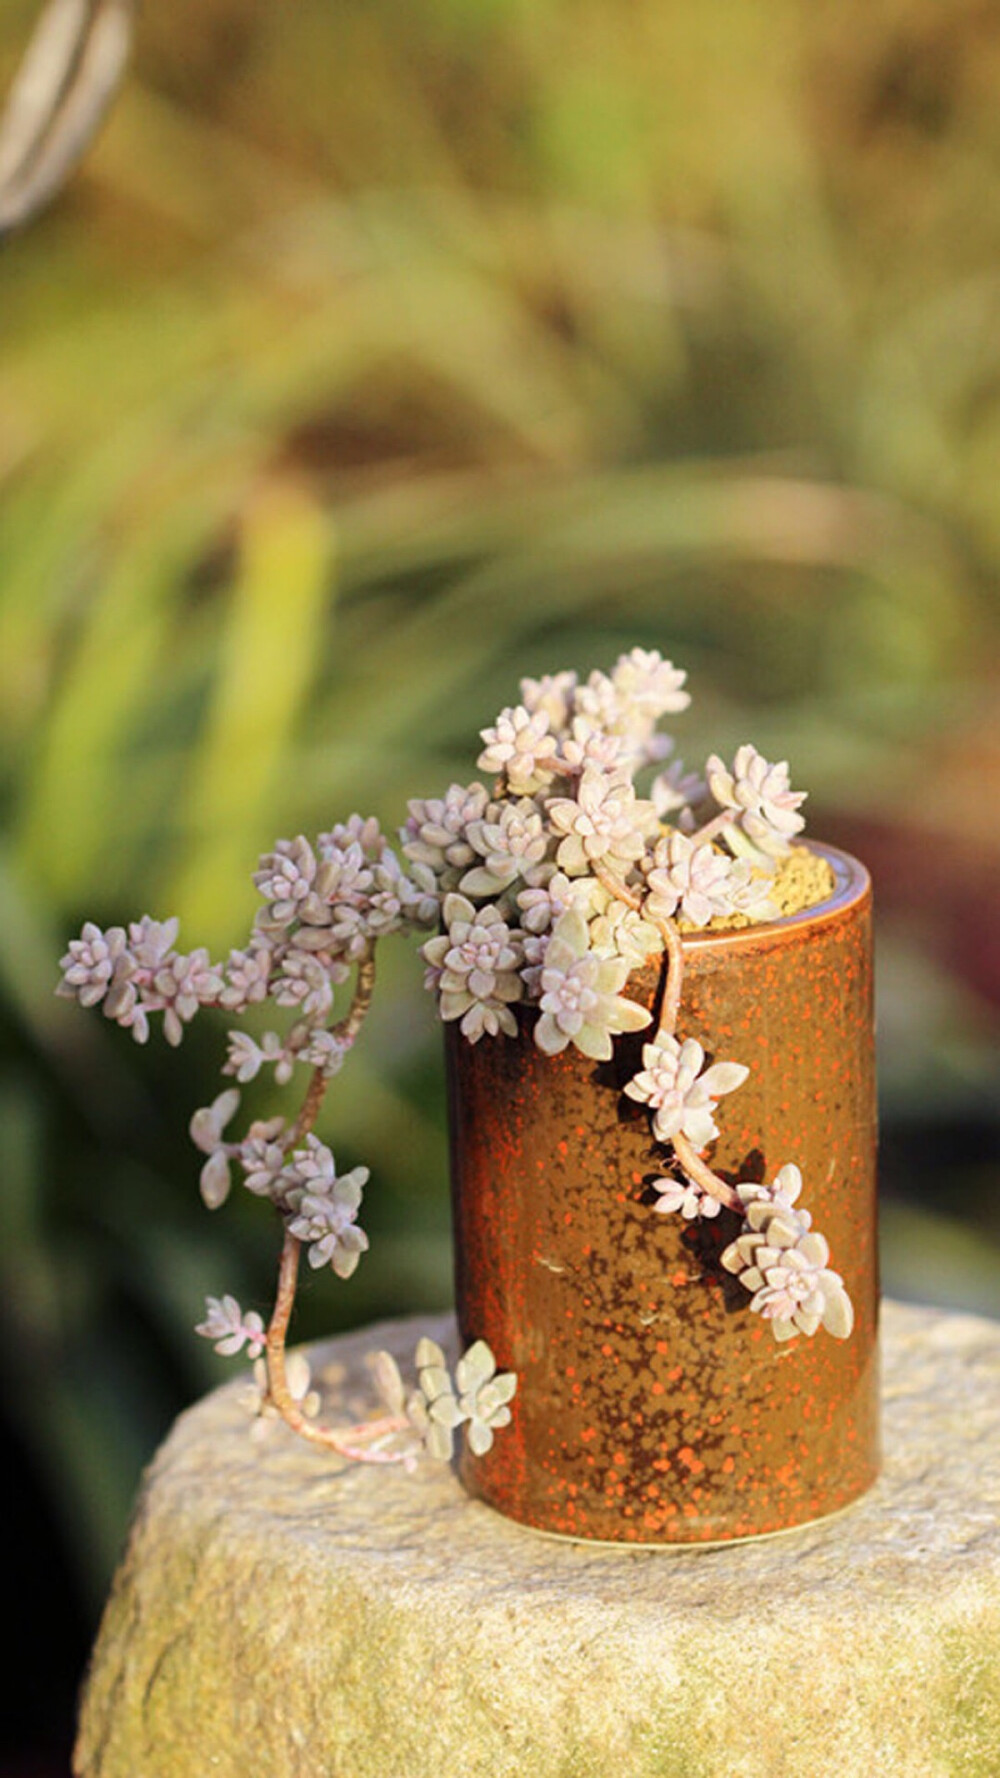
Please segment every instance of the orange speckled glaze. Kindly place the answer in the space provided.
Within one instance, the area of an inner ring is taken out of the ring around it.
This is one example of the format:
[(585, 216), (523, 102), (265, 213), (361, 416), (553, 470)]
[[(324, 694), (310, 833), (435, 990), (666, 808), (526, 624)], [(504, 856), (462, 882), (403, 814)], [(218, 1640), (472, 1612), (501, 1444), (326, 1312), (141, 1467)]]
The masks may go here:
[[(874, 1080), (870, 882), (865, 868), (841, 852), (816, 846), (835, 868), (837, 891), (821, 906), (772, 924), (684, 937), (686, 964), (678, 1034), (698, 1038), (711, 1059), (742, 1061), (751, 1077), (720, 1104), (713, 1167), (728, 1180), (770, 1180), (786, 1161), (803, 1170), (802, 1203), (826, 1237), (856, 1307), (856, 1327), (847, 1342), (819, 1333), (778, 1345), (742, 1287), (718, 1265), (718, 1254), (740, 1225), (732, 1211), (693, 1226), (653, 1211), (649, 1179), (660, 1172), (645, 1110), (622, 1095), (648, 1033), (617, 1039), (613, 1061), (596, 1065), (572, 1048), (550, 1059), (532, 1044), (533, 1011), (522, 1013), (520, 1036), (467, 1044), (452, 1025), (447, 1032), (459, 1322), (466, 1342), (482, 1336), (519, 1380), (512, 1421), (483, 1458), (465, 1457), (464, 1478), (476, 1493), (508, 1516), (551, 1533), (619, 1542), (693, 1544), (771, 1533), (824, 1516), (855, 1500), (874, 1480), (878, 1465), (877, 1291)], [(660, 961), (630, 978), (629, 995), (652, 1007), (661, 988)]]

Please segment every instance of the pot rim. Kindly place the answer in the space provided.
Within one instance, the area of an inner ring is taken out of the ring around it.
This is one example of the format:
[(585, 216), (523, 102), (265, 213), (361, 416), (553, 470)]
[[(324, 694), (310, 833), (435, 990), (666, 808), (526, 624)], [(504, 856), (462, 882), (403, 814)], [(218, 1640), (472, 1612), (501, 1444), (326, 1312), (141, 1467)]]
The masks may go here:
[(800, 843), (827, 860), (834, 872), (835, 886), (833, 893), (823, 902), (772, 921), (756, 922), (744, 927), (724, 928), (701, 932), (684, 932), (681, 936), (685, 951), (701, 951), (721, 944), (729, 947), (751, 945), (763, 938), (794, 929), (817, 927), (840, 917), (849, 909), (865, 901), (871, 894), (871, 876), (865, 865), (852, 855), (832, 845), (811, 839)]

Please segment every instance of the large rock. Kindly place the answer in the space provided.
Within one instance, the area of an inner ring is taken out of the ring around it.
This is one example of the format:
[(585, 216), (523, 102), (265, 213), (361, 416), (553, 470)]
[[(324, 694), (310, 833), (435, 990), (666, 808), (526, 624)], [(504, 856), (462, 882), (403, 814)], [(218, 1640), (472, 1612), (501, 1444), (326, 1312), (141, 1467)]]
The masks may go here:
[[(181, 1417), (149, 1472), (92, 1662), (74, 1768), (81, 1778), (517, 1778), (993, 1778), (1000, 1774), (1000, 1325), (972, 1317), (887, 1304), (884, 1324), (886, 1465), (883, 1479), (860, 1504), (826, 1523), (754, 1543), (705, 1550), (625, 1551), (546, 1540), (469, 1499), (451, 1471), (346, 1468), (277, 1427), (265, 1445), (250, 1442), (239, 1382), (217, 1391)], [(407, 1360), (422, 1330), (448, 1341), (450, 1321), (381, 1326), (313, 1349), (332, 1417), (363, 1384), (363, 1355), (383, 1343)]]

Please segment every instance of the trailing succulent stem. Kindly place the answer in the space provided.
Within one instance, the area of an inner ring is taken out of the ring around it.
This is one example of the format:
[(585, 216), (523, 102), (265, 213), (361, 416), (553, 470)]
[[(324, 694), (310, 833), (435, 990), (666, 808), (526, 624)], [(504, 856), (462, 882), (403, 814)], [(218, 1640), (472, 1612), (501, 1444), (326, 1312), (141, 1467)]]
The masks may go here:
[[(284, 1030), (230, 1030), (223, 1073), (237, 1081), (193, 1115), (191, 1137), (204, 1156), (199, 1185), (207, 1208), (221, 1207), (236, 1175), (248, 1191), (271, 1202), (283, 1229), (277, 1289), (269, 1326), (230, 1297), (210, 1298), (199, 1331), (227, 1356), (243, 1351), (256, 1362), (255, 1424), (281, 1417), (298, 1434), (353, 1461), (412, 1464), (420, 1450), (446, 1460), (459, 1427), (477, 1456), (509, 1420), (516, 1381), (477, 1340), (451, 1373), (440, 1349), (425, 1339), (415, 1353), (416, 1383), (408, 1392), (387, 1353), (376, 1360), (376, 1380), (388, 1413), (352, 1428), (317, 1425), (318, 1401), (300, 1355), (285, 1353), (301, 1258), (348, 1279), (369, 1247), (358, 1217), (368, 1169), (338, 1173), (332, 1151), (314, 1132), (327, 1090), (357, 1039), (373, 998), (377, 942), (395, 932), (422, 932), (427, 981), (441, 1012), (472, 1043), (518, 1033), (520, 1009), (533, 1012), (533, 1041), (549, 1056), (570, 1048), (606, 1061), (620, 1032), (645, 1030), (652, 1016), (624, 992), (631, 972), (658, 954), (666, 958), (658, 1025), (625, 1092), (648, 1110), (654, 1143), (674, 1170), (659, 1180), (656, 1210), (709, 1219), (724, 1208), (742, 1215), (741, 1230), (720, 1256), (780, 1342), (822, 1327), (840, 1339), (851, 1333), (852, 1307), (824, 1240), (797, 1202), (802, 1182), (795, 1167), (781, 1166), (771, 1185), (725, 1182), (704, 1155), (719, 1134), (714, 1117), (719, 1099), (740, 1087), (750, 1071), (738, 1062), (707, 1059), (699, 1042), (678, 1034), (684, 969), (682, 928), (772, 919), (774, 874), (803, 823), (785, 763), (771, 764), (746, 744), (729, 767), (712, 754), (704, 778), (686, 772), (656, 723), (688, 705), (684, 673), (656, 653), (635, 648), (609, 674), (564, 672), (521, 682), (521, 701), (484, 730), (478, 764), (493, 782), (449, 786), (442, 797), (411, 800), (397, 857), (374, 819), (355, 815), (315, 839), (279, 840), (253, 875), (262, 903), (246, 945), (218, 964), (203, 950), (177, 951), (178, 921), (142, 920), (105, 931), (89, 921), (63, 958), (59, 993), (96, 1008), (145, 1043), (156, 1015), (173, 1046), (202, 1007), (217, 1007), (237, 1017), (268, 1001), (284, 1018)], [(240, 1139), (224, 1134), (240, 1104), (239, 1087), (269, 1069), (284, 1087), (301, 1067), (310, 1073), (297, 1115), (253, 1121)], [(333, 1019), (336, 995), (355, 974), (348, 1011)], [(647, 796), (637, 795), (636, 778), (651, 771)]]
[[(281, 841), (261, 861), (254, 880), (265, 901), (245, 949), (233, 951), (225, 963), (213, 964), (203, 950), (184, 955), (176, 951), (177, 922), (142, 921), (104, 932), (89, 922), (64, 958), (62, 991), (102, 1010), (145, 1042), (153, 1014), (161, 1013), (168, 1041), (178, 1043), (189, 1020), (205, 1005), (239, 1015), (267, 999), (292, 1016), (286, 1032), (266, 1031), (259, 1041), (240, 1029), (230, 1032), (224, 1072), (245, 1084), (270, 1066), (279, 1085), (285, 1085), (300, 1067), (310, 1071), (297, 1115), (253, 1121), (242, 1138), (229, 1141), (225, 1133), (241, 1102), (239, 1088), (229, 1087), (191, 1118), (191, 1136), (203, 1155), (201, 1194), (209, 1209), (219, 1208), (231, 1191), (234, 1167), (250, 1193), (269, 1200), (283, 1227), (275, 1302), (266, 1332), (257, 1311), (244, 1312), (234, 1297), (208, 1298), (206, 1317), (197, 1330), (227, 1357), (243, 1351), (257, 1363), (250, 1404), (259, 1428), (280, 1417), (298, 1435), (355, 1462), (412, 1464), (421, 1450), (440, 1455), (444, 1441), (434, 1412), (450, 1416), (449, 1453), (455, 1426), (473, 1425), (472, 1411), (461, 1407), (442, 1356), (435, 1364), (434, 1399), (428, 1404), (419, 1373), (411, 1393), (393, 1389), (389, 1413), (352, 1427), (326, 1427), (315, 1420), (319, 1405), (304, 1359), (285, 1352), (303, 1250), (311, 1267), (330, 1266), (341, 1279), (351, 1277), (369, 1243), (357, 1219), (369, 1170), (361, 1166), (339, 1174), (332, 1151), (314, 1132), (329, 1086), (361, 1032), (374, 992), (376, 942), (393, 931), (425, 928), (437, 921), (439, 904), (427, 872), (403, 869), (374, 821), (355, 817), (316, 840)], [(502, 1426), (515, 1383), (498, 1378), (490, 1350), (478, 1341), (476, 1364), (506, 1396), (493, 1404), (491, 1426)], [(343, 1017), (331, 1019), (336, 991), (354, 972), (353, 995)]]

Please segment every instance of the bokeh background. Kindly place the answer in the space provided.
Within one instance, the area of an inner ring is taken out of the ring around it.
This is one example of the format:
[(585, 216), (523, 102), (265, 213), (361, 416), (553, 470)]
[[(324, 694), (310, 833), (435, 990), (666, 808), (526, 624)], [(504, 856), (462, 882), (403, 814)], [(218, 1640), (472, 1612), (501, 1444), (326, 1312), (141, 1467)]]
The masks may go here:
[[(685, 0), (298, 0), (175, 0), (144, 11), (129, 79), (98, 142), (62, 197), (0, 254), (0, 703), (3, 835), (0, 853), (0, 1247), (6, 1539), (24, 1653), (7, 1672), (6, 1776), (63, 1771), (73, 1695), (142, 1467), (178, 1409), (226, 1371), (190, 1330), (208, 1290), (267, 1307), (275, 1231), (251, 1200), (210, 1219), (201, 1208), (186, 1118), (215, 1091), (227, 1021), (205, 1016), (175, 1054), (52, 999), (58, 957), (83, 920), (179, 913), (184, 945), (238, 943), (254, 911), (249, 869), (275, 837), (324, 827), (357, 808), (398, 826), (408, 797), (471, 775), (476, 735), (528, 672), (606, 664), (637, 642), (688, 666), (695, 704), (676, 729), (691, 764), (749, 738), (811, 789), (811, 831), (855, 849), (873, 867), (878, 897), (885, 1285), (896, 1294), (1000, 1315), (997, 1119), (1000, 455), (1000, 7), (991, 0)], [(450, 1254), (439, 1034), (413, 952), (387, 955), (377, 1013), (321, 1128), (345, 1162), (370, 1164), (370, 1255), (349, 1287), (326, 1275), (303, 1293), (301, 1337), (449, 1300)], [(0, 77), (10, 76), (37, 12), (30, 0), (8, 0), (0, 17)]]

